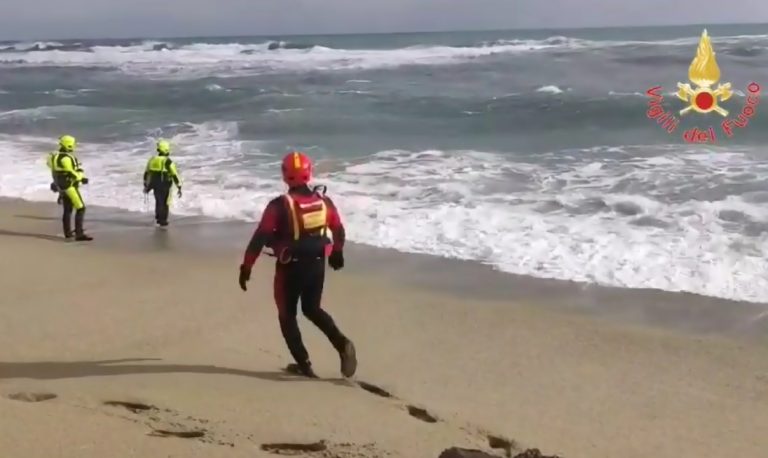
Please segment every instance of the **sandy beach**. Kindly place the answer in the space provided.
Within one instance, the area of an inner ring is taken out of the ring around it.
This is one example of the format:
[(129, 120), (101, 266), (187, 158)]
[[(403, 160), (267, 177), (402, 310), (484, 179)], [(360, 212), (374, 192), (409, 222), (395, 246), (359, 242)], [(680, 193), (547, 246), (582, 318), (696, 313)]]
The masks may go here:
[[(512, 440), (512, 455), (530, 447), (565, 458), (764, 457), (768, 442), (768, 353), (764, 305), (732, 302), (682, 295), (593, 288), (507, 276), (457, 262), (350, 246), (346, 270), (328, 274), (325, 303), (341, 327), (356, 343), (360, 365), (354, 381), (340, 379), (338, 357), (319, 331), (302, 318), (301, 327), (320, 380), (300, 379), (281, 370), (290, 360), (278, 327), (271, 289), (272, 258), (260, 259), (247, 294), (237, 287), (237, 267), (252, 226), (180, 219), (166, 232), (157, 232), (143, 217), (89, 209), (86, 223), (97, 240), (87, 245), (63, 242), (56, 205), (0, 200), (0, 289), (0, 455), (4, 458), (67, 457), (269, 457), (267, 443), (323, 443), (326, 450), (282, 453), (322, 457), (435, 457), (451, 446), (482, 449), (503, 456), (503, 450), (489, 448), (488, 434)], [(392, 394), (387, 398), (364, 389), (356, 382), (367, 382)], [(163, 437), (163, 431), (199, 437)]]

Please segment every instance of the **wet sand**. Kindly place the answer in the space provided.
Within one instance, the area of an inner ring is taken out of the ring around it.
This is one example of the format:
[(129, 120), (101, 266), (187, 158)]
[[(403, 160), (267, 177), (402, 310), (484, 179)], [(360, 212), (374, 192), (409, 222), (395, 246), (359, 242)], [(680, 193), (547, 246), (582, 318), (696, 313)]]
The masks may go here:
[[(762, 456), (768, 424), (768, 319), (765, 305), (733, 302), (691, 295), (617, 289), (507, 275), (476, 264), (351, 245), (345, 271), (329, 273), (325, 303), (342, 328), (357, 343), (360, 365), (356, 379), (387, 390), (393, 397), (381, 397), (338, 375), (338, 358), (323, 336), (304, 319), (300, 324), (321, 380), (303, 380), (280, 371), (290, 359), (278, 329), (271, 293), (271, 257), (260, 260), (247, 294), (237, 288), (237, 266), (253, 225), (192, 218), (178, 218), (168, 232), (151, 228), (149, 216), (91, 207), (87, 220), (95, 241), (87, 245), (62, 242), (56, 205), (0, 200), (0, 247), (5, 259), (0, 270), (0, 450), (8, 457), (199, 456), (275, 456), (260, 447), (269, 442), (309, 443), (326, 440), (326, 452), (306, 452), (306, 456), (361, 456), (436, 457), (448, 446), (488, 448), (488, 433), (514, 438), (519, 449), (533, 447), (568, 458)], [(157, 437), (157, 429), (203, 435), (191, 438)], [(55, 398), (29, 402), (30, 394), (56, 394)], [(438, 421), (431, 422), (408, 405), (423, 408)], [(139, 405), (104, 405), (108, 401), (131, 402)]]

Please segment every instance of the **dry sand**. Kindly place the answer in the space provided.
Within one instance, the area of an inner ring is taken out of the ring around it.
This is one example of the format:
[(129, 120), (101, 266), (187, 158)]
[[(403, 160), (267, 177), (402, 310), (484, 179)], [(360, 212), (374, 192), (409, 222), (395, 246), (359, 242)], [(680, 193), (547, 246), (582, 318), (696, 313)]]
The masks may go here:
[[(0, 458), (69, 457), (274, 457), (261, 444), (327, 442), (327, 450), (305, 456), (431, 458), (450, 446), (487, 448), (488, 432), (516, 440), (519, 448), (533, 447), (568, 458), (765, 457), (768, 446), (768, 348), (756, 342), (645, 327), (561, 311), (536, 303), (536, 298), (502, 300), (415, 285), (356, 267), (370, 261), (360, 249), (352, 251), (345, 271), (329, 274), (325, 304), (342, 328), (357, 343), (360, 365), (356, 378), (390, 391), (395, 398), (382, 398), (338, 377), (338, 358), (323, 336), (305, 320), (300, 324), (321, 380), (298, 379), (279, 370), (290, 361), (277, 325), (271, 294), (271, 259), (260, 260), (247, 294), (237, 288), (237, 266), (250, 229), (241, 225), (234, 244), (223, 243), (216, 251), (201, 249), (181, 224), (162, 234), (131, 219), (99, 221), (98, 209), (88, 215), (95, 241), (88, 245), (62, 242), (54, 205), (1, 201), (0, 216)], [(205, 432), (198, 438), (157, 437), (152, 430)], [(430, 423), (408, 414), (408, 404), (424, 408), (439, 421)], [(57, 397), (28, 403), (30, 394), (54, 393)], [(103, 404), (109, 401), (138, 403), (131, 408)], [(399, 255), (407, 267), (409, 256)]]

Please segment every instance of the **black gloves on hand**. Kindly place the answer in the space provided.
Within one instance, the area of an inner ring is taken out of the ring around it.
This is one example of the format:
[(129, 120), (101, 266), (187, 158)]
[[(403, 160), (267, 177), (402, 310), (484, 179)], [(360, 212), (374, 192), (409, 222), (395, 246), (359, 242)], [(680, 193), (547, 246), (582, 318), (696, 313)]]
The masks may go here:
[(251, 272), (251, 268), (250, 268), (242, 264), (240, 265), (239, 282), (240, 287), (243, 291), (247, 291), (247, 283), (250, 279)]
[(81, 183), (85, 185), (89, 183), (89, 179), (87, 178), (82, 178)]
[(340, 251), (333, 251), (330, 255), (328, 259), (328, 263), (331, 268), (335, 270), (341, 270), (344, 266), (344, 261), (343, 252), (339, 250)]
[(177, 193), (178, 198), (181, 198), (182, 196), (182, 189), (180, 188), (178, 188)]

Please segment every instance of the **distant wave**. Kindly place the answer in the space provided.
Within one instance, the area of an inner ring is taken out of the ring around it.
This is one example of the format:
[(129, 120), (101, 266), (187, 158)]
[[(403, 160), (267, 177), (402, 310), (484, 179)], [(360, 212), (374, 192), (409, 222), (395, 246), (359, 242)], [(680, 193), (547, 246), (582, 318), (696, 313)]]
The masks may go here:
[[(469, 115), (506, 126), (506, 130), (524, 133), (537, 132), (541, 129), (568, 129), (593, 126), (612, 130), (642, 126), (652, 128), (646, 124), (647, 96), (644, 92), (605, 88), (598, 91), (588, 91), (550, 84), (541, 86), (531, 85), (526, 90), (495, 96), (481, 96), (475, 97), (463, 95), (437, 97), (414, 94), (383, 95), (376, 90), (363, 90), (353, 86), (329, 92), (326, 96), (334, 94), (346, 101), (358, 97), (383, 108), (388, 113), (408, 113), (421, 118), (451, 122)], [(41, 91), (69, 104), (30, 106), (0, 112), (0, 125), (40, 120), (55, 119), (74, 115), (88, 119), (100, 117), (119, 108), (107, 108), (112, 103), (108, 91), (95, 92), (91, 89)], [(364, 128), (370, 120), (366, 118), (347, 118), (348, 112), (341, 110), (318, 118), (312, 108), (314, 94), (274, 93), (247, 98), (248, 112), (290, 116), (294, 121), (298, 118), (310, 120), (314, 127), (331, 132), (344, 125), (346, 129)], [(200, 96), (200, 103), (206, 103), (211, 113), (232, 110), (232, 99), (225, 95), (233, 91), (224, 84), (209, 83), (195, 87), (196, 92), (190, 92), (190, 97)], [(745, 93), (737, 88), (732, 99), (724, 103), (725, 108), (737, 112), (744, 103)], [(673, 108), (681, 103), (672, 91), (666, 90), (664, 105)], [(754, 123), (764, 123), (768, 118), (768, 111), (758, 109), (754, 119)], [(751, 129), (750, 139), (766, 138), (762, 130)], [(541, 123), (542, 107), (557, 106), (546, 114), (546, 124)], [(296, 128), (278, 124), (270, 124), (270, 129)], [(471, 132), (478, 127), (474, 123), (463, 126)], [(279, 115), (269, 119), (281, 119)]]
[(317, 45), (298, 45), (271, 41), (258, 44), (215, 44), (199, 43), (183, 45), (155, 42), (143, 42), (139, 44), (115, 46), (91, 46), (69, 51), (47, 50), (0, 52), (0, 66), (100, 67), (148, 77), (199, 77), (215, 74), (219, 76), (288, 71), (322, 71), (359, 70), (397, 67), (407, 65), (445, 65), (465, 62), (476, 58), (541, 49), (552, 46), (534, 41), (524, 44), (502, 44), (491, 46), (465, 47), (437, 46), (414, 46), (396, 49), (338, 49)]
[(232, 90), (225, 88), (218, 84), (209, 84), (204, 88), (208, 91), (213, 92), (228, 92)]
[[(272, 40), (256, 43), (227, 42), (221, 43), (196, 42), (190, 43), (172, 41), (141, 40), (137, 41), (125, 41), (110, 45), (93, 42), (89, 43), (80, 41), (74, 42), (41, 41), (33, 42), (10, 42), (0, 43), (0, 52), (94, 51), (102, 48), (133, 49), (147, 51), (182, 50), (200, 46), (241, 47), (242, 51), (253, 52), (264, 50), (303, 50), (317, 47), (332, 49), (321, 43), (306, 43)], [(699, 38), (693, 37), (665, 40), (593, 40), (562, 36), (552, 36), (544, 39), (503, 38), (491, 41), (476, 42), (455, 46), (461, 48), (480, 48), (512, 46), (528, 46), (534, 49), (542, 49), (550, 47), (579, 48), (606, 47), (636, 45), (672, 45), (685, 46), (697, 43)], [(711, 42), (723, 44), (750, 43), (754, 45), (742, 48), (761, 54), (766, 47), (755, 46), (756, 43), (768, 41), (768, 34), (764, 35), (746, 35), (713, 37)], [(421, 45), (409, 46), (416, 47)]]
[(54, 106), (42, 106), (38, 107), (12, 110), (0, 112), (0, 121), (15, 120), (28, 120), (55, 119), (57, 115), (68, 114), (83, 112), (95, 109), (89, 107), (74, 105), (56, 105)]
[(79, 43), (75, 44), (67, 44), (67, 45), (57, 42), (35, 42), (33, 43), (23, 42), (8, 45), (0, 44), (0, 52), (25, 52), (51, 50), (73, 50), (78, 49), (82, 46)]
[(560, 94), (564, 92), (562, 89), (557, 86), (553, 85), (546, 85), (548, 86), (544, 86), (537, 89), (536, 92), (554, 94)]
[[(117, 49), (151, 51), (167, 51), (180, 50), (199, 44), (205, 45), (207, 43), (183, 44), (171, 42), (146, 40), (139, 42), (128, 42), (112, 46), (106, 45), (87, 44), (80, 42), (71, 43), (49, 42), (22, 42), (10, 44), (0, 44), (0, 53), (50, 52), (55, 51), (82, 52), (95, 52), (100, 49), (112, 47)], [(244, 53), (264, 50), (295, 49), (311, 49), (316, 45), (281, 41), (268, 41), (263, 43), (248, 45), (253, 49), (243, 49)]]
[[(259, 43), (186, 43), (170, 41), (144, 41), (110, 44), (45, 42), (0, 44), (0, 66), (106, 67), (128, 73), (147, 75), (173, 75), (180, 77), (215, 73), (223, 69), (228, 73), (237, 74), (269, 71), (358, 70), (414, 65), (444, 65), (468, 62), (477, 58), (519, 53), (546, 52), (552, 50), (577, 51), (626, 46), (694, 46), (698, 37), (660, 41), (599, 41), (560, 36), (554, 36), (544, 39), (501, 39), (490, 42), (470, 43), (463, 46), (433, 45), (416, 45), (392, 49), (338, 49), (315, 43), (298, 43), (272, 40)], [(763, 53), (768, 46), (768, 35), (713, 37), (713, 43), (728, 44), (717, 51), (736, 56), (749, 57)], [(646, 56), (628, 57), (623, 59), (645, 59), (645, 63), (669, 59), (687, 62), (691, 57), (664, 56), (654, 53)]]

